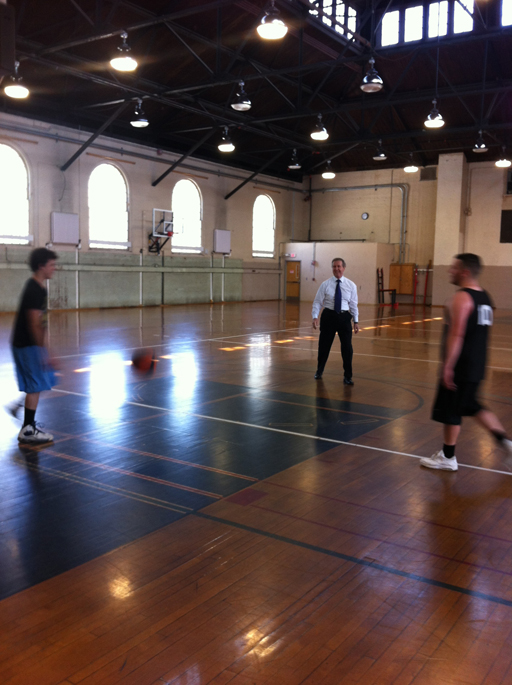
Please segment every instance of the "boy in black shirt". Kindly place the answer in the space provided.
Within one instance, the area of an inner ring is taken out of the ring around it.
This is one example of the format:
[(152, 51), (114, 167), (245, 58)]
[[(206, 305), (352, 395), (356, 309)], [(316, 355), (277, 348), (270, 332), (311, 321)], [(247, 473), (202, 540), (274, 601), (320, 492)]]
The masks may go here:
[(504, 428), (496, 415), (481, 405), (477, 398), (477, 390), (485, 372), (488, 332), (493, 322), (493, 310), (489, 296), (480, 286), (477, 279), (481, 269), (481, 259), (473, 253), (456, 254), (449, 271), (451, 283), (460, 287), (445, 307), (445, 323), (443, 335), (442, 373), (432, 413), (432, 419), (444, 424), (444, 447), (431, 457), (421, 459), (420, 464), (429, 468), (456, 471), (458, 467), (455, 451), (456, 442), (460, 432), (462, 416), (472, 416), (491, 433), (508, 456), (506, 463), (507, 468), (512, 468), (512, 441), (508, 439)]
[(35, 424), (35, 415), (41, 390), (50, 390), (55, 383), (54, 372), (49, 362), (46, 339), (47, 290), (44, 286), (45, 281), (53, 276), (57, 255), (52, 251), (45, 248), (37, 248), (31, 253), (29, 262), (33, 275), (27, 282), (22, 294), (12, 334), (12, 349), (20, 391), (25, 392), (25, 413), (23, 425), (18, 436), (19, 443), (39, 444), (53, 441), (53, 436), (40, 430)]

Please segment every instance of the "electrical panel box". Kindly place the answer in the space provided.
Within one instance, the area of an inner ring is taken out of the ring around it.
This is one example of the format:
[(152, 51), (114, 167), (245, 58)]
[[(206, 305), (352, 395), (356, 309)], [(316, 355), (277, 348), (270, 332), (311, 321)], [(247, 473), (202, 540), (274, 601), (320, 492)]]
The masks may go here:
[(216, 253), (228, 255), (231, 253), (231, 231), (225, 230), (215, 229), (214, 232), (213, 251)]
[(78, 214), (55, 212), (51, 212), (51, 239), (52, 243), (60, 244), (77, 245), (79, 242), (79, 218)]

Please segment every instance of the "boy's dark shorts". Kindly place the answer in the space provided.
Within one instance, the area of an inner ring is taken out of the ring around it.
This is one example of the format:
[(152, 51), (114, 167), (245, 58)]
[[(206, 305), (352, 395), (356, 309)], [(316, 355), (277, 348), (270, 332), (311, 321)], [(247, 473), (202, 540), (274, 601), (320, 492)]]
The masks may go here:
[(462, 416), (473, 416), (483, 409), (477, 399), (477, 394), (479, 383), (459, 382), (455, 391), (450, 390), (440, 383), (432, 411), (432, 420), (445, 424), (452, 425), (460, 425)]

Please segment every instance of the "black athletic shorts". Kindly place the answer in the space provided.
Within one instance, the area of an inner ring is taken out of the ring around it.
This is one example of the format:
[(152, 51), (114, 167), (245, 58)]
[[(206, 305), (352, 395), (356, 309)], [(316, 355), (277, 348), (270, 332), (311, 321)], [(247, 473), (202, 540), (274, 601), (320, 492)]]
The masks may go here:
[(445, 424), (452, 425), (461, 425), (461, 416), (473, 416), (484, 408), (479, 403), (476, 396), (478, 391), (479, 383), (459, 382), (455, 391), (450, 390), (440, 383), (432, 411), (432, 420)]

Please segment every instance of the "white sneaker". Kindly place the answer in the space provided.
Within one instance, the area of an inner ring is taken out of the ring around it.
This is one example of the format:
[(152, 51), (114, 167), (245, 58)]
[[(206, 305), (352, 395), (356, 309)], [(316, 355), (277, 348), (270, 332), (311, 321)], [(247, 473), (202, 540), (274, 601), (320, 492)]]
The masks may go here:
[(434, 469), (438, 469), (454, 471), (458, 470), (458, 465), (457, 460), (455, 456), (451, 458), (446, 458), (442, 450), (440, 450), (434, 454), (430, 457), (425, 457), (420, 459), (420, 464), (423, 466)]
[(18, 436), (18, 440), (20, 443), (31, 444), (40, 444), (54, 441), (54, 438), (52, 434), (46, 433), (39, 429), (35, 423), (33, 424), (28, 424), (21, 429)]

